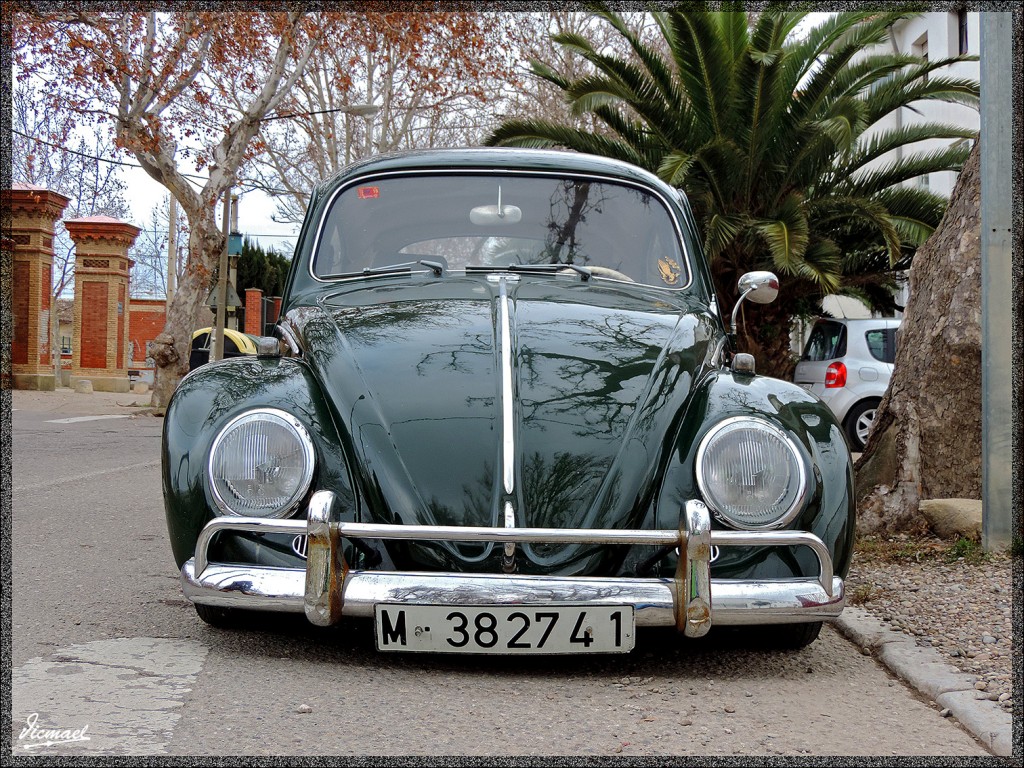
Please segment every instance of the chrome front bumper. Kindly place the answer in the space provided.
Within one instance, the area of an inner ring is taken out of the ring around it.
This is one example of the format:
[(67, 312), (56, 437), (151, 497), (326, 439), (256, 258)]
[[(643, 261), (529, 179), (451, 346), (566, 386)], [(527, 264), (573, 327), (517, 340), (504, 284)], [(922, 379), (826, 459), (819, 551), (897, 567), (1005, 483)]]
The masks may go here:
[[(303, 612), (313, 624), (332, 625), (345, 616), (373, 617), (375, 604), (526, 605), (557, 603), (634, 606), (637, 626), (675, 626), (688, 637), (704, 636), (712, 625), (751, 625), (816, 621), (838, 617), (845, 604), (844, 580), (834, 576), (831, 558), (823, 542), (813, 534), (796, 531), (744, 532), (710, 530), (710, 513), (701, 501), (687, 501), (679, 530), (584, 530), (376, 525), (331, 520), (332, 492), (321, 491), (313, 495), (305, 520), (272, 520), (221, 516), (209, 522), (198, 537), (195, 556), (181, 567), (183, 593), (195, 603), (256, 610)], [(386, 539), (631, 544), (679, 547), (679, 564), (674, 578), (561, 577), (461, 573), (350, 571), (342, 558), (340, 542), (346, 536), (364, 539)], [(710, 572), (711, 548), (734, 546), (807, 546), (817, 555), (820, 577), (776, 580), (711, 579)], [(224, 530), (307, 535), (307, 567), (299, 569), (209, 563), (206, 550), (214, 536)]]

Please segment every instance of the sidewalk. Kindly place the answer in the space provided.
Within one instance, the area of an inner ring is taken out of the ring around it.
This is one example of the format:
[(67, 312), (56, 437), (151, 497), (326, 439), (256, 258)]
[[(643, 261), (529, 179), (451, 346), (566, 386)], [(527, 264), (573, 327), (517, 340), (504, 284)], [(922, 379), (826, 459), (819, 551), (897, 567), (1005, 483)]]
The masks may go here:
[(12, 410), (43, 412), (64, 415), (99, 415), (137, 413), (149, 408), (152, 395), (151, 391), (144, 394), (126, 393), (94, 392), (87, 394), (80, 394), (69, 388), (59, 388), (52, 392), (42, 391), (12, 390)]
[(969, 732), (997, 756), (1009, 756), (1013, 754), (1013, 724), (1011, 714), (1000, 709), (994, 702), (980, 698), (975, 686), (976, 677), (962, 672), (947, 663), (937, 651), (932, 648), (918, 646), (912, 637), (887, 627), (863, 609), (848, 606), (834, 623), (835, 628), (865, 655), (871, 655), (891, 672), (924, 697), (941, 709), (942, 715), (954, 717)]

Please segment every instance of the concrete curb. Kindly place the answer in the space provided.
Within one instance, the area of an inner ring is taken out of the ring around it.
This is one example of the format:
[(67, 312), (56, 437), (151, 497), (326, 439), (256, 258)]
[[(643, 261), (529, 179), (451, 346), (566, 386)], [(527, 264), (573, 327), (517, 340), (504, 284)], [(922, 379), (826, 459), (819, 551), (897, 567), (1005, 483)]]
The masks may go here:
[(1002, 710), (995, 702), (979, 698), (974, 686), (976, 677), (959, 670), (945, 662), (935, 649), (917, 646), (913, 638), (904, 633), (890, 629), (864, 609), (848, 606), (832, 624), (844, 636), (864, 651), (872, 654), (894, 674), (956, 718), (961, 724), (995, 754), (1001, 756), (1012, 756), (1012, 715)]

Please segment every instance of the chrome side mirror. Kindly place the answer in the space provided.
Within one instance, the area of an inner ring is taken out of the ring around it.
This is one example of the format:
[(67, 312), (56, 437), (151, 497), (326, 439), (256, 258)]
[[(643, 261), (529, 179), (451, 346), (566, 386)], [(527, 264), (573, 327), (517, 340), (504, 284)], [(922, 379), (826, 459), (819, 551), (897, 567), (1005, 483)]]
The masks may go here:
[(739, 307), (744, 299), (748, 298), (757, 303), (764, 304), (770, 303), (776, 299), (779, 289), (779, 282), (777, 277), (774, 273), (766, 271), (752, 271), (744, 274), (738, 281), (738, 289), (741, 294), (733, 309), (731, 321), (731, 333), (735, 337), (737, 330), (736, 326)]
[(753, 302), (764, 304), (771, 303), (776, 299), (779, 289), (779, 281), (774, 273), (765, 271), (755, 271), (744, 274), (738, 281), (738, 289), (741, 294), (740, 300), (749, 297)]

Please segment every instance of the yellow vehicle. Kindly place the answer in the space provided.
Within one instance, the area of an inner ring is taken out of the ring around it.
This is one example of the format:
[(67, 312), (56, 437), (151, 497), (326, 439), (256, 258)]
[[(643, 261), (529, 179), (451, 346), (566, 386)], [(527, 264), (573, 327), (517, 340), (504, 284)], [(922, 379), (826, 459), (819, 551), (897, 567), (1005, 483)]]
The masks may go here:
[[(190, 371), (210, 361), (210, 354), (214, 338), (212, 326), (193, 331), (190, 358)], [(224, 354), (225, 358), (257, 354), (257, 349), (254, 339), (250, 335), (231, 329), (225, 329)]]

